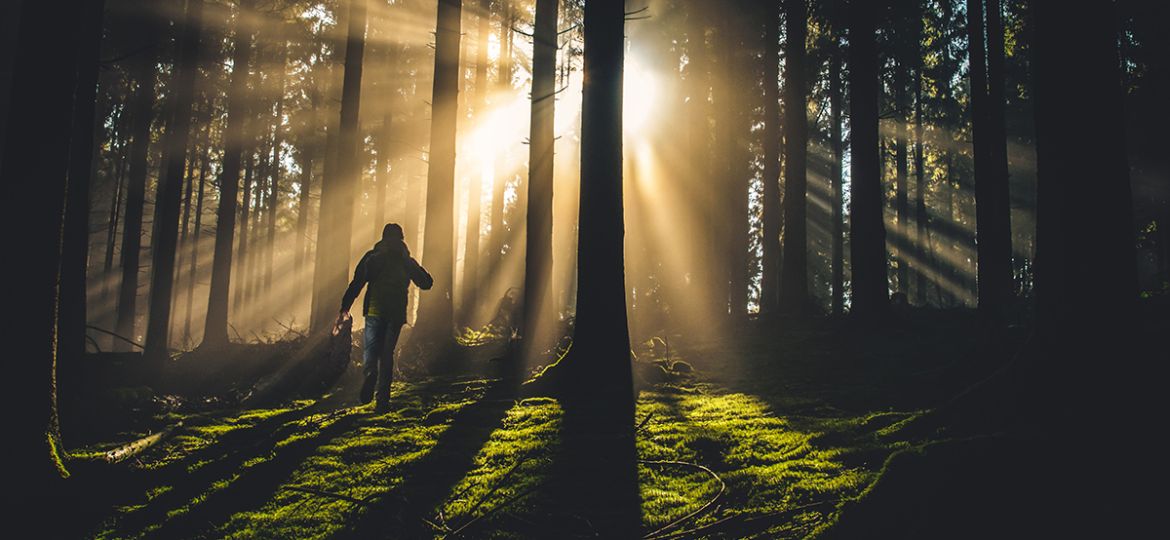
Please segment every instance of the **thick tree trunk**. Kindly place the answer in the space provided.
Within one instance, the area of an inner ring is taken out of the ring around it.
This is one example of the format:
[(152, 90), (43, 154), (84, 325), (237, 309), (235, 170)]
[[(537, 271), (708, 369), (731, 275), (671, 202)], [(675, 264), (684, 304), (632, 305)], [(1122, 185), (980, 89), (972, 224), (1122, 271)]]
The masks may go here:
[[(0, 162), (1, 205), (6, 244), (21, 261), (6, 268), (6, 276), (32, 299), (5, 311), (4, 324), (6, 335), (19, 337), (13, 342), (16, 361), (10, 362), (7, 375), (15, 382), (5, 394), (7, 408), (17, 412), (8, 431), (5, 459), (15, 473), (7, 479), (15, 504), (13, 516), (33, 511), (35, 516), (59, 516), (61, 506), (44, 499), (61, 493), (65, 454), (61, 446), (56, 400), (58, 290), (73, 108), (80, 35), (90, 35), (81, 25), (93, 23), (87, 2), (73, 0), (62, 2), (24, 2), (20, 12), (19, 34), (14, 53), (9, 97), (11, 105), (5, 124), (4, 146)], [(44, 535), (48, 523), (30, 519)]]
[[(131, 112), (133, 125), (129, 164), (129, 173), (126, 196), (126, 206), (123, 217), (123, 234), (121, 256), (121, 266), (122, 276), (117, 305), (116, 333), (133, 340), (135, 335), (143, 218), (148, 168), (148, 156), (155, 90), (156, 60), (158, 46), (159, 22), (153, 19), (154, 15), (148, 10), (141, 16), (152, 18), (143, 22), (145, 49), (141, 52), (135, 67), (135, 79), (137, 86), (131, 104)], [(118, 340), (115, 345), (115, 350), (127, 350), (128, 345)]]
[(152, 238), (152, 274), (145, 354), (150, 358), (161, 361), (168, 358), (169, 336), (180, 212), (182, 201), (182, 183), (188, 145), (195, 89), (203, 0), (188, 0), (176, 71), (174, 88), (168, 108), (167, 128), (164, 141), (166, 155), (169, 156), (159, 183), (156, 199), (154, 232)]
[(834, 38), (833, 48), (831, 52), (828, 77), (831, 120), (830, 131), (830, 142), (832, 157), (831, 173), (832, 223), (830, 229), (832, 235), (831, 286), (831, 309), (833, 314), (842, 314), (844, 310), (844, 228), (843, 181), (842, 95), (841, 80), (841, 54), (839, 40)]
[(536, 10), (531, 101), (530, 146), (527, 215), (523, 321), (520, 328), (524, 341), (524, 357), (531, 360), (544, 343), (536, 341), (542, 330), (549, 327), (540, 323), (549, 318), (552, 265), (552, 217), (555, 141), (555, 94), (558, 6), (557, 0), (538, 0)]
[(265, 262), (262, 288), (264, 301), (270, 301), (275, 271), (277, 211), (280, 205), (280, 185), (283, 168), (284, 116), (285, 85), (289, 50), (289, 42), (281, 36), (279, 45), (280, 53), (278, 58), (279, 68), (275, 84), (277, 92), (275, 121), (272, 154), (272, 166), (270, 174), (266, 223)]
[(763, 249), (760, 312), (764, 314), (775, 312), (779, 298), (781, 247), (780, 238), (783, 212), (780, 181), (781, 169), (781, 149), (783, 134), (780, 125), (781, 120), (779, 71), (781, 2), (771, 2), (772, 7), (764, 10), (765, 24), (764, 34), (765, 38), (763, 61), (764, 101), (764, 131), (763, 136), (764, 154), (763, 177)]
[(249, 20), (252, 3), (248, 1), (241, 3), (234, 42), (231, 79), (228, 92), (227, 121), (223, 137), (225, 146), (220, 179), (220, 191), (217, 215), (212, 274), (210, 283), (206, 321), (202, 346), (216, 347), (227, 344), (229, 294), (231, 287), (232, 253), (240, 178), (241, 158), (245, 145), (244, 126), (249, 113), (247, 89), (247, 82), (252, 53), (253, 31)]
[(375, 166), (374, 212), (374, 237), (379, 239), (383, 227), (386, 223), (386, 202), (388, 186), (391, 176), (391, 139), (393, 132), (393, 114), (388, 112), (383, 116), (381, 132), (377, 136), (377, 146)]
[[(190, 254), (186, 294), (183, 335), (185, 342), (191, 342), (191, 322), (194, 300), (194, 292), (197, 282), (199, 266), (199, 258), (201, 246), (203, 209), (206, 190), (206, 178), (209, 166), (210, 156), (210, 144), (209, 129), (206, 129), (203, 142), (203, 153), (200, 161), (193, 228), (189, 243)], [(212, 107), (214, 103), (208, 102), (208, 109)], [(204, 121), (209, 123), (209, 118), (205, 116)]]
[[(1008, 201), (1007, 190), (1006, 161), (1001, 165), (997, 163), (1000, 159), (1007, 160), (1003, 127), (1002, 28), (999, 37), (993, 40), (999, 45), (997, 54), (993, 49), (989, 55), (985, 45), (983, 0), (967, 0), (968, 33), (973, 137), (974, 142), (977, 239), (977, 286), (979, 311), (990, 320), (1000, 320), (1010, 303), (1012, 279), (1011, 260), (1011, 241), (1005, 205)], [(998, 57), (997, 79), (989, 84), (988, 56)], [(1001, 88), (995, 93), (999, 100), (998, 105), (988, 89), (997, 85)]]
[(459, 57), (461, 38), (460, 32), (462, 4), (461, 0), (439, 0), (437, 16), (434, 77), (426, 200), (426, 220), (423, 249), (424, 266), (430, 271), (434, 279), (434, 287), (421, 301), (419, 318), (420, 336), (445, 343), (450, 341), (453, 328), (452, 284), (454, 261), (454, 187), (456, 131), (460, 80)]
[(874, 25), (878, 16), (876, 6), (865, 0), (852, 0), (850, 5), (849, 56), (850, 71), (851, 169), (851, 216), (850, 231), (852, 270), (852, 312), (862, 319), (877, 320), (886, 312), (889, 299), (883, 214), (881, 175), (881, 162), (879, 153), (878, 112), (879, 83)]
[(780, 304), (782, 309), (800, 314), (806, 314), (811, 307), (808, 292), (807, 235), (807, 153), (808, 130), (807, 121), (807, 85), (805, 79), (805, 45), (808, 21), (806, 0), (786, 0), (787, 24), (785, 71), (787, 80), (785, 87), (785, 209), (783, 273), (780, 285)]

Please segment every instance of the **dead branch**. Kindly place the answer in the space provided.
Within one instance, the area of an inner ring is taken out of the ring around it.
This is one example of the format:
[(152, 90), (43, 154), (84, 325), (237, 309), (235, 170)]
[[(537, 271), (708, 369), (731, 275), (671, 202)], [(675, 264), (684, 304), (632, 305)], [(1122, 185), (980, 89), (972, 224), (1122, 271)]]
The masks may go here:
[(536, 488), (535, 486), (522, 491), (505, 500), (501, 504), (470, 520), (452, 532), (446, 537), (455, 537), (464, 531), (469, 527), (482, 519), (492, 515), (502, 509), (511, 505), (534, 492)]
[(144, 345), (136, 342), (126, 337), (120, 335), (111, 331), (98, 327), (91, 325), (86, 325), (86, 328), (106, 334), (111, 336), (117, 339), (127, 343), (135, 346), (141, 349), (145, 349)]
[(656, 540), (678, 540), (684, 538), (695, 538), (708, 535), (729, 524), (740, 520), (744, 526), (762, 525), (766, 526), (793, 514), (827, 504), (840, 502), (840, 500), (827, 500), (799, 506), (783, 510), (750, 517), (745, 514), (739, 514), (720, 519), (710, 524), (657, 537)]
[(105, 455), (106, 461), (110, 463), (117, 463), (139, 454), (173, 434), (182, 425), (181, 421), (157, 433), (146, 436), (109, 451)]
[(726, 490), (726, 484), (719, 475), (709, 468), (696, 463), (666, 460), (637, 460), (641, 463), (652, 465), (671, 465), (688, 467), (700, 470), (710, 475), (719, 483), (720, 487), (718, 492), (715, 496), (700, 507), (684, 516), (669, 523), (643, 536), (645, 540), (655, 540), (661, 538), (665, 532), (675, 528), (680, 525), (704, 513), (713, 506), (722, 496)]

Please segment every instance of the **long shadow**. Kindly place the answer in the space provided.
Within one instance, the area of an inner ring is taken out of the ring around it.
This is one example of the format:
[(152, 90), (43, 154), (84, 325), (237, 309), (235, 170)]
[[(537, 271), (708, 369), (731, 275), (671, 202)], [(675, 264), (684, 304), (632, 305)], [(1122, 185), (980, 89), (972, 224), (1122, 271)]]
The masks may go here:
[(633, 412), (629, 406), (614, 404), (622, 401), (599, 396), (592, 399), (572, 398), (560, 400), (563, 410), (560, 451), (545, 484), (541, 499), (547, 507), (540, 510), (549, 516), (548, 525), (556, 529), (539, 531), (542, 537), (569, 538), (637, 538), (641, 536), (641, 504), (638, 481)]
[(481, 399), (460, 409), (436, 443), (425, 455), (410, 466), (401, 484), (385, 495), (374, 500), (346, 527), (335, 537), (359, 539), (384, 538), (426, 538), (434, 536), (435, 530), (423, 520), (430, 520), (434, 511), (446, 498), (457, 484), (474, 466), (474, 459), (498, 427), (518, 395), (516, 383), (511, 380), (503, 379), (492, 381)]

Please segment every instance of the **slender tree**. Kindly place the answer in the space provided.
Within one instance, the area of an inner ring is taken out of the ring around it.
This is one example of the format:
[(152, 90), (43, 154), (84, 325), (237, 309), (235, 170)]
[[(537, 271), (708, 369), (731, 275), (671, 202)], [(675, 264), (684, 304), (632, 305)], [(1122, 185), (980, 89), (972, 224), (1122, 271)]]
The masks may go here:
[[(983, 0), (967, 0), (967, 13), (973, 136), (974, 141), (977, 238), (976, 244), (978, 257), (977, 276), (978, 303), (981, 314), (994, 320), (1002, 318), (1004, 310), (1010, 302), (1012, 281), (1010, 228), (1008, 218), (1008, 188), (1006, 172), (1006, 145), (1003, 127), (1003, 84), (1002, 75), (1003, 55), (1002, 28), (998, 28), (998, 36), (994, 38), (991, 49), (985, 48), (984, 5)], [(996, 76), (994, 81), (989, 81), (989, 60), (992, 56), (996, 58)], [(994, 2), (996, 12), (1000, 3)]]
[(152, 275), (145, 355), (158, 360), (167, 359), (178, 234), (179, 219), (182, 201), (182, 184), (194, 102), (203, 0), (188, 0), (173, 93), (168, 104), (167, 123), (164, 139), (165, 151), (168, 159), (158, 187), (152, 241)]
[(878, 125), (878, 82), (877, 55), (874, 25), (878, 15), (876, 6), (865, 0), (852, 0), (849, 7), (849, 59), (851, 158), (851, 200), (850, 241), (852, 268), (852, 312), (863, 319), (876, 319), (886, 312), (889, 297), (886, 264), (885, 231), (883, 214)]
[(434, 76), (426, 200), (426, 224), (424, 230), (423, 257), (425, 266), (432, 273), (435, 283), (434, 288), (420, 304), (419, 324), (428, 337), (447, 342), (453, 329), (452, 282), (454, 258), (454, 184), (456, 131), (460, 74), (459, 61), (462, 0), (439, 0), (437, 16)]
[(93, 21), (82, 26), (88, 30), (88, 34), (80, 37), (77, 62), (77, 74), (70, 142), (68, 183), (61, 266), (61, 299), (58, 324), (58, 358), (64, 361), (79, 360), (84, 353), (87, 297), (86, 291), (89, 250), (90, 190), (95, 164), (94, 158), (96, 102), (99, 73), (99, 57), (105, 0), (92, 0), (85, 7), (90, 10), (85, 16)]
[[(470, 180), (467, 224), (465, 234), (464, 276), (463, 281), (463, 318), (467, 324), (475, 326), (477, 317), (479, 300), (478, 296), (480, 287), (479, 274), (481, 245), (482, 197), (483, 178), (478, 171), (473, 171)], [(475, 77), (475, 93), (473, 109), (476, 117), (481, 122), (487, 117), (488, 77), (488, 53), (490, 26), (491, 0), (480, 0), (479, 4)]]
[[(144, 49), (137, 56), (134, 69), (136, 88), (131, 102), (132, 128), (132, 139), (129, 158), (129, 171), (125, 206), (121, 256), (121, 270), (122, 276), (117, 305), (116, 333), (130, 339), (134, 338), (139, 280), (143, 216), (149, 163), (147, 158), (150, 144), (155, 90), (156, 61), (159, 33), (159, 23), (151, 10), (144, 10), (139, 15), (142, 19)], [(120, 339), (114, 347), (126, 350), (126, 344)]]
[(810, 307), (808, 292), (807, 227), (807, 145), (808, 141), (806, 68), (805, 63), (808, 19), (806, 0), (786, 0), (785, 112), (785, 213), (784, 254), (780, 287), (780, 301), (782, 308), (797, 313), (805, 313)]
[(327, 174), (322, 187), (322, 209), (319, 219), (317, 266), (314, 279), (319, 282), (323, 294), (319, 296), (313, 310), (315, 317), (311, 325), (317, 331), (326, 329), (336, 316), (339, 303), (338, 295), (345, 290), (349, 268), (353, 213), (354, 196), (361, 169), (358, 158), (359, 142), (358, 119), (367, 16), (367, 0), (350, 0), (340, 116), (337, 142), (336, 177), (331, 178)]
[(252, 55), (253, 30), (250, 22), (252, 0), (242, 0), (236, 23), (231, 77), (227, 99), (227, 118), (223, 138), (225, 147), (223, 156), (216, 224), (216, 232), (206, 319), (202, 346), (215, 347), (228, 344), (228, 303), (231, 286), (232, 254), (240, 179), (241, 157), (244, 150), (244, 124), (248, 115), (247, 81)]
[(832, 235), (831, 286), (831, 309), (834, 314), (841, 314), (844, 310), (844, 229), (843, 178), (842, 98), (841, 77), (841, 53), (839, 39), (834, 36), (829, 60), (828, 79), (828, 86), (830, 105), (830, 144), (832, 156), (831, 173), (832, 224), (830, 230)]
[(783, 209), (781, 205), (781, 148), (784, 134), (781, 128), (779, 65), (781, 53), (780, 46), (781, 2), (768, 0), (764, 12), (764, 34), (765, 38), (763, 60), (764, 123), (763, 144), (764, 155), (763, 174), (764, 187), (763, 198), (764, 203), (762, 220), (763, 252), (760, 307), (761, 313), (775, 312), (779, 298), (781, 247), (780, 240)]
[(536, 4), (531, 102), (530, 144), (527, 219), (524, 295), (524, 315), (521, 330), (525, 343), (525, 357), (531, 357), (539, 345), (536, 341), (542, 316), (547, 317), (551, 288), (552, 242), (552, 219), (555, 131), (555, 89), (558, 6), (557, 0), (539, 0)]

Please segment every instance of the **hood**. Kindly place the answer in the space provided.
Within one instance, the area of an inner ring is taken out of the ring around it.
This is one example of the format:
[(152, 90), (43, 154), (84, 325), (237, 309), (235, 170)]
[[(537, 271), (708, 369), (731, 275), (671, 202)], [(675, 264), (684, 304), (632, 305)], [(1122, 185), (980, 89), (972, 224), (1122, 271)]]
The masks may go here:
[(375, 244), (374, 251), (381, 251), (400, 255), (404, 257), (409, 257), (409, 251), (404, 241), (396, 239), (383, 239)]

